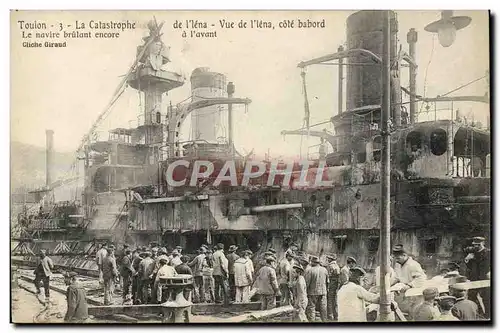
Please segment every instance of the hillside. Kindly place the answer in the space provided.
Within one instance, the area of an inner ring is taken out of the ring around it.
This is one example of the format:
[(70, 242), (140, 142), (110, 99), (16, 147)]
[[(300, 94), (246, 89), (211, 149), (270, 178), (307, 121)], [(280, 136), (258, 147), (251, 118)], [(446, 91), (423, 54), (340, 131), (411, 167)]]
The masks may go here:
[[(45, 165), (46, 161), (45, 148), (18, 142), (11, 142), (10, 163), (11, 171), (11, 191), (14, 192), (22, 187), (33, 188), (45, 185)], [(53, 181), (64, 175), (69, 169), (74, 160), (75, 156), (74, 152), (54, 152)]]

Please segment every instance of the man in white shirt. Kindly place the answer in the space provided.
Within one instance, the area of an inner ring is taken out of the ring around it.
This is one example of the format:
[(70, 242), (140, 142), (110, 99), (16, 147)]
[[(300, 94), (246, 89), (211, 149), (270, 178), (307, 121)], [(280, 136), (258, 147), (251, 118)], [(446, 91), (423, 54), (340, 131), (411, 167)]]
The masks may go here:
[(362, 278), (366, 273), (361, 267), (355, 267), (350, 269), (350, 273), (349, 282), (346, 283), (339, 289), (337, 298), (338, 304), (338, 322), (367, 322), (366, 309), (366, 302), (379, 304), (379, 295), (368, 291), (360, 285)]
[(165, 283), (167, 278), (172, 277), (178, 275), (174, 268), (168, 264), (168, 257), (163, 256), (159, 259), (159, 263), (161, 266), (158, 271), (154, 283), (157, 286), (156, 291), (156, 300), (160, 305), (164, 301), (168, 300), (168, 293), (166, 299), (162, 299), (163, 291), (165, 287)]
[(251, 261), (250, 257), (252, 252), (248, 250), (244, 251), (244, 255), (236, 260), (234, 264), (234, 275), (236, 291), (235, 302), (238, 303), (246, 303), (250, 301), (249, 293), (250, 291), (250, 287), (253, 282), (253, 265), (250, 265)]
[(420, 264), (408, 255), (407, 251), (403, 247), (403, 245), (399, 244), (394, 246), (393, 251), (393, 256), (396, 263), (394, 270), (395, 274), (395, 278), (398, 283), (404, 284), (400, 291), (402, 293), (411, 288), (418, 288), (423, 286), (427, 278)]

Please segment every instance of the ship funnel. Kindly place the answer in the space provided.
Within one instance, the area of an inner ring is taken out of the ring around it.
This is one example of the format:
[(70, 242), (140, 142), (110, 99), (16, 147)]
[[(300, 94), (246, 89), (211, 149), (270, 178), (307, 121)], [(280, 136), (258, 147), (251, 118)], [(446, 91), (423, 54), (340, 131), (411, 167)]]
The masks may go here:
[(53, 141), (54, 131), (52, 130), (46, 130), (46, 186), (49, 188), (52, 182), (52, 178), (53, 158)]

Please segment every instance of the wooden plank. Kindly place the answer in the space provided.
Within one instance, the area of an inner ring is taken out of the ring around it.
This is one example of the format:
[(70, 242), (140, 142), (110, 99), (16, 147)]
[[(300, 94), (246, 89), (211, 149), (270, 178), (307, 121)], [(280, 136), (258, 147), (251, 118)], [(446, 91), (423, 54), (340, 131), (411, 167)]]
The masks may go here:
[(123, 315), (132, 317), (150, 314), (162, 314), (162, 309), (161, 305), (157, 304), (148, 304), (144, 305), (108, 305), (88, 306), (88, 314), (97, 317), (112, 316), (119, 315)]
[(279, 307), (269, 310), (260, 311), (256, 311), (238, 316), (226, 318), (217, 319), (217, 323), (248, 323), (256, 321), (261, 321), (277, 316), (294, 313), (295, 309), (290, 305), (287, 306)]
[[(444, 293), (449, 291), (449, 286), (445, 284), (441, 284), (437, 285), (428, 285), (423, 287), (417, 288), (412, 288), (407, 290), (404, 297), (409, 297), (422, 296), (422, 292), (427, 288), (437, 287), (440, 293)], [(481, 280), (479, 281), (467, 282), (454, 284), (453, 286), (458, 288), (471, 289), (487, 288), (490, 287), (490, 280)]]

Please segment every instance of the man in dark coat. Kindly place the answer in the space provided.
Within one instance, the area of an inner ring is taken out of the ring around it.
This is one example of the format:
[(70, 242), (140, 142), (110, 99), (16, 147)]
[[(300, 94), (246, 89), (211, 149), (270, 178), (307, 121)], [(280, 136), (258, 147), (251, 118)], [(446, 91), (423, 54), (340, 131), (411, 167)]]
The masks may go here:
[(132, 299), (135, 304), (138, 299), (140, 299), (141, 294), (140, 291), (140, 280), (138, 274), (139, 265), (141, 261), (143, 258), (140, 253), (140, 248), (136, 249), (132, 255), (132, 268), (134, 269), (135, 273), (133, 274), (132, 281)]
[(71, 272), (65, 275), (65, 282), (68, 286), (66, 296), (67, 294), (67, 311), (63, 321), (67, 322), (76, 323), (81, 323), (88, 319), (88, 307), (86, 299), (86, 292), (84, 288), (77, 282), (76, 277), (77, 274), (75, 272)]
[[(472, 301), (467, 299), (467, 289), (454, 286), (450, 286), (450, 295), (456, 297), (456, 302), (451, 310), (452, 314), (461, 321), (473, 321), (478, 320), (478, 307), (476, 303)], [(466, 276), (460, 276), (456, 278), (456, 283), (468, 282)]]
[(319, 303), (321, 322), (327, 322), (327, 288), (329, 281), (328, 272), (326, 268), (320, 265), (319, 257), (313, 256), (311, 259), (311, 267), (307, 268), (304, 273), (304, 276), (307, 288), (308, 304), (306, 310), (306, 315), (309, 322), (314, 322), (316, 315), (316, 308)]
[(126, 302), (128, 296), (130, 298), (133, 274), (134, 276), (135, 271), (132, 265), (132, 259), (133, 261), (132, 255), (130, 249), (126, 248), (124, 251), (124, 255), (122, 260), (122, 264), (120, 268), (120, 271), (123, 283), (123, 291), (122, 293), (123, 297), (123, 301)]
[(340, 276), (340, 268), (337, 262), (337, 254), (331, 254), (326, 256), (328, 263), (327, 269), (329, 278), (328, 288), (327, 293), (327, 309), (328, 319), (336, 321), (338, 318), (337, 292), (339, 288)]
[(433, 321), (438, 319), (440, 315), (439, 310), (435, 305), (437, 297), (439, 296), (439, 292), (437, 288), (426, 288), (423, 292), (424, 301), (418, 305), (413, 309), (412, 317), (414, 321)]
[(114, 255), (114, 247), (110, 246), (107, 250), (107, 256), (103, 260), (102, 268), (104, 284), (104, 305), (112, 305), (112, 296), (114, 292), (115, 281), (118, 276), (118, 273), (115, 256)]
[(179, 274), (184, 274), (193, 275), (193, 273), (191, 269), (188, 265), (187, 263), (189, 262), (190, 258), (187, 256), (183, 255), (182, 257), (181, 255), (181, 264), (175, 267), (175, 271)]
[[(189, 260), (190, 262), (190, 257), (185, 255), (184, 255), (182, 256), (181, 257), (181, 264), (175, 267), (175, 271), (179, 274), (182, 274), (193, 275), (193, 273), (191, 269), (188, 265)], [(185, 288), (183, 293), (185, 299), (191, 301), (191, 293), (194, 288), (191, 286), (186, 288)]]
[(50, 278), (52, 274), (52, 270), (54, 267), (52, 260), (46, 255), (46, 250), (42, 249), (39, 256), (37, 263), (37, 267), (35, 270), (35, 277), (34, 282), (38, 295), (41, 293), (40, 288), (41, 281), (43, 284), (45, 295), (45, 302), (50, 304)]
[[(485, 238), (481, 237), (474, 237), (472, 242), (473, 250), (466, 256), (465, 261), (467, 268), (467, 277), (470, 281), (489, 280), (491, 254), (489, 249), (485, 247)], [(480, 311), (485, 318), (490, 318), (490, 288), (484, 288), (480, 289), (470, 289), (468, 298), (478, 304)], [(478, 299), (478, 293), (480, 295), (484, 307), (484, 311)]]

